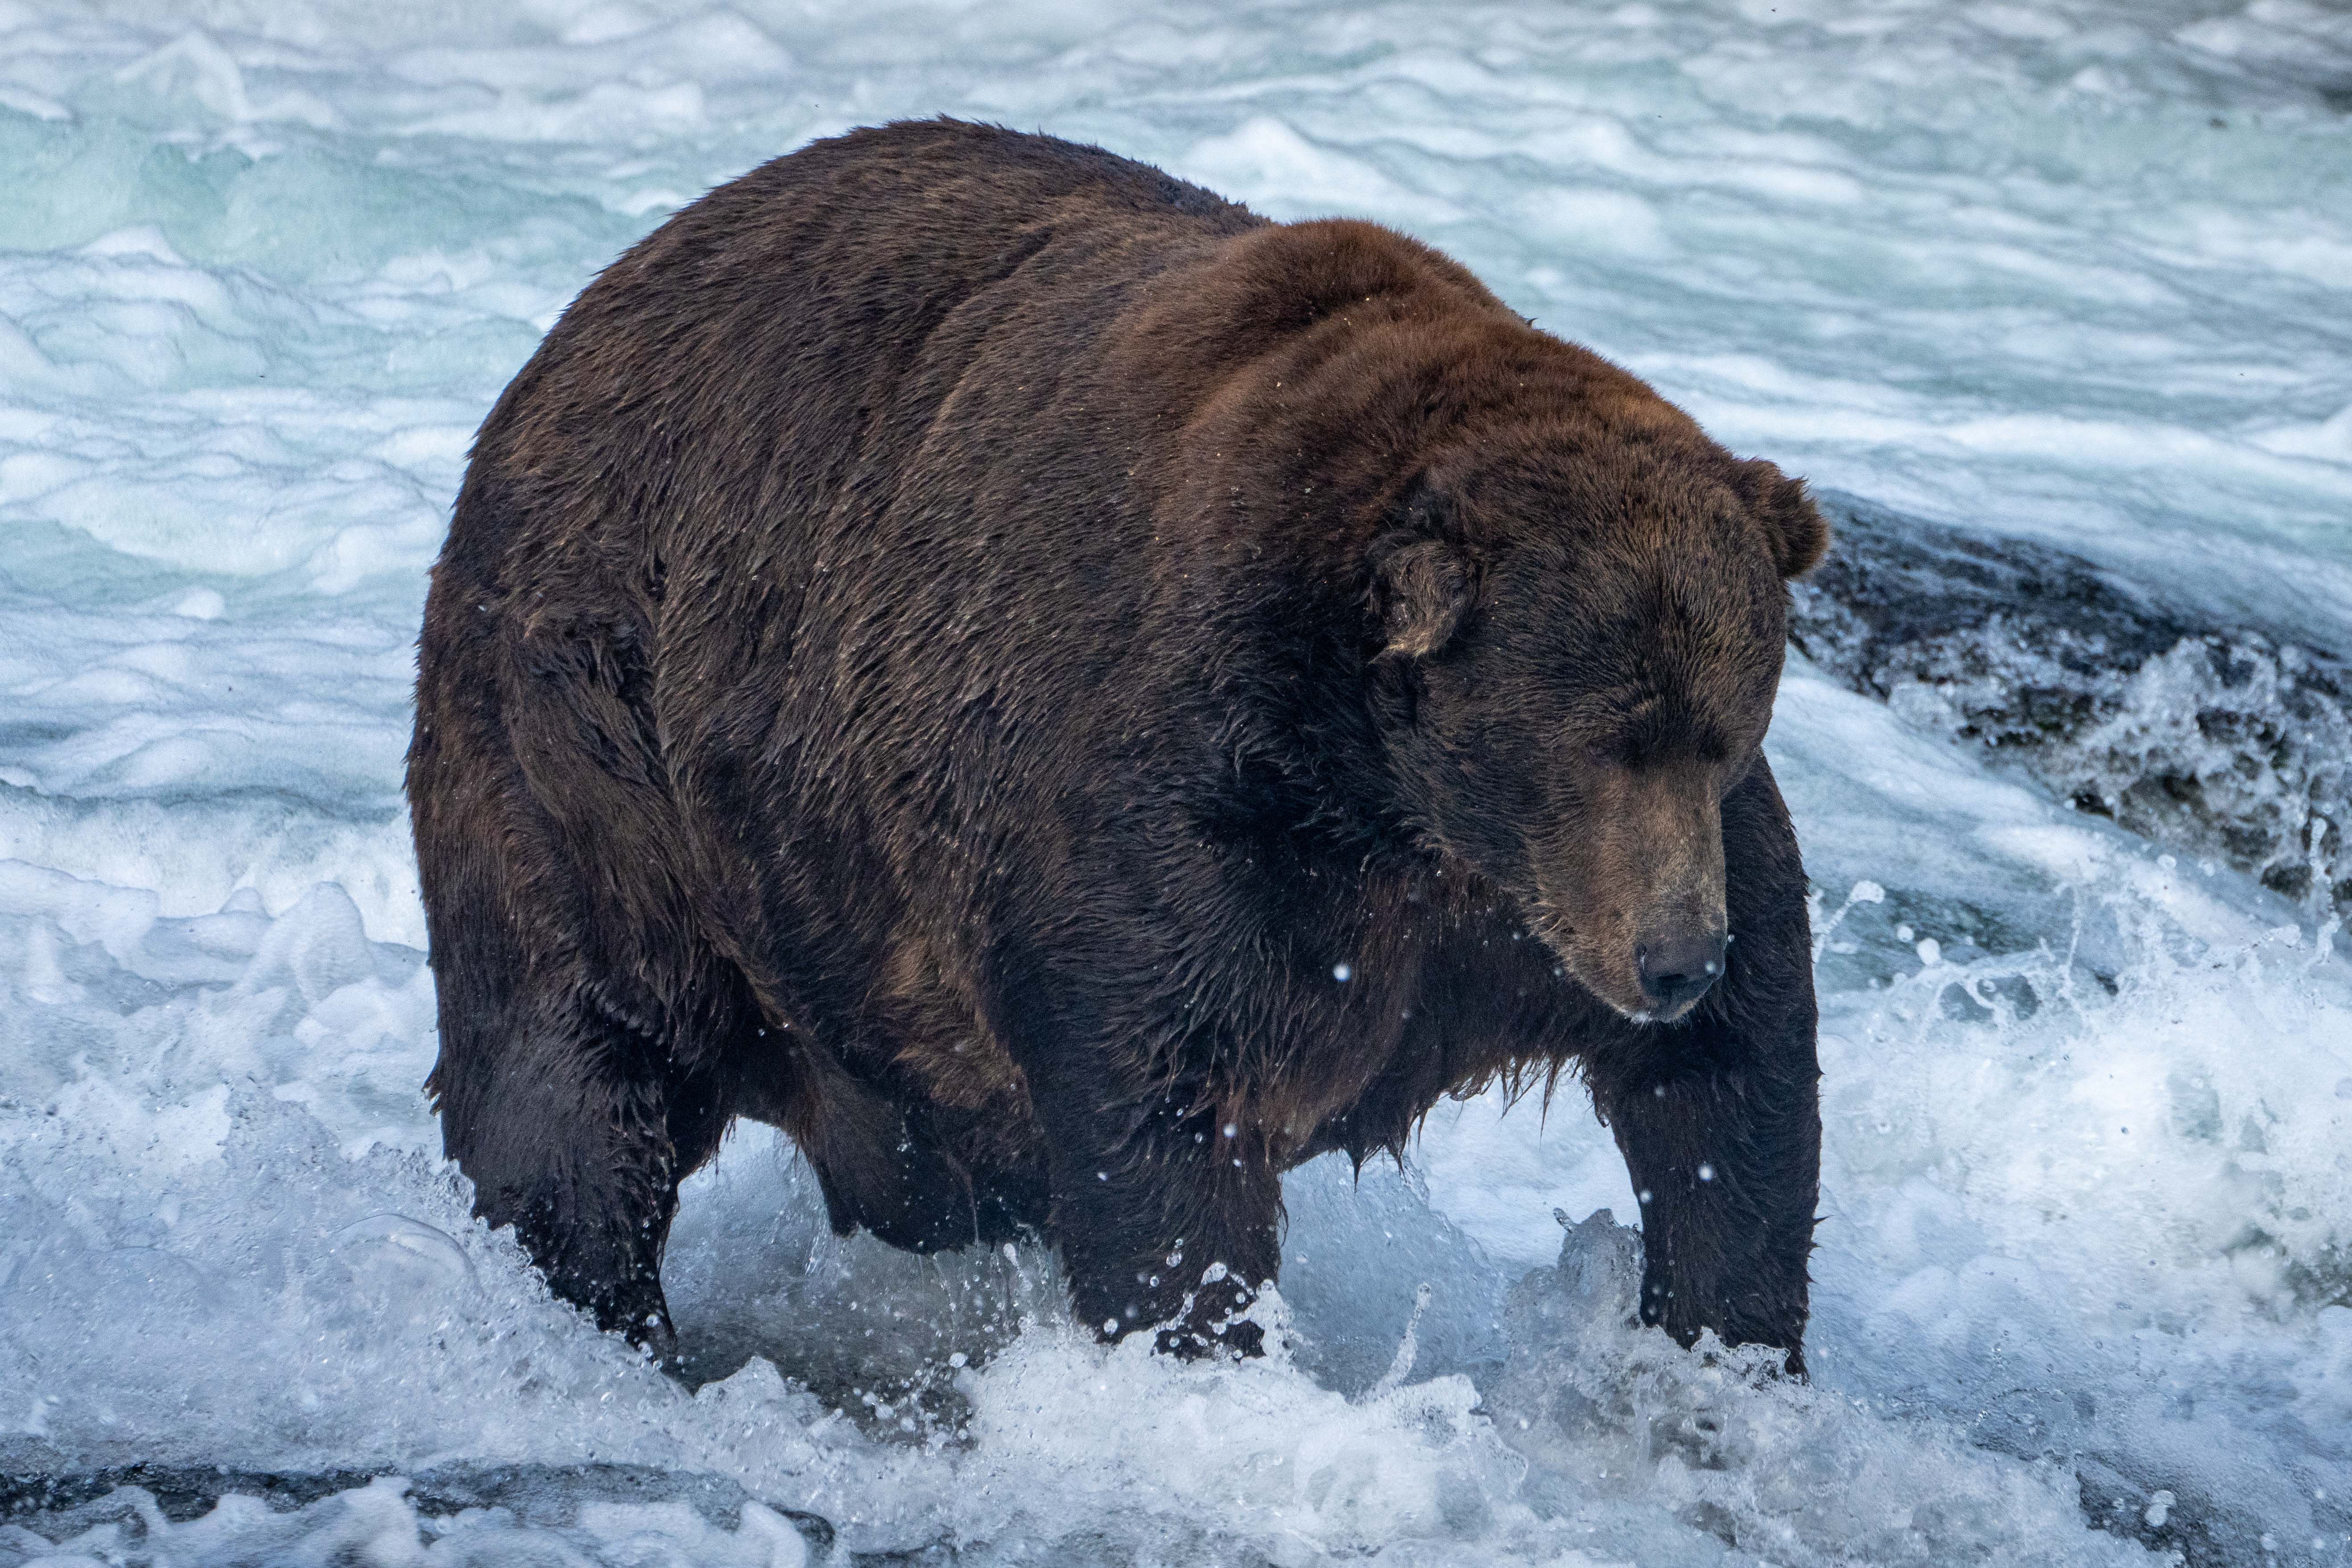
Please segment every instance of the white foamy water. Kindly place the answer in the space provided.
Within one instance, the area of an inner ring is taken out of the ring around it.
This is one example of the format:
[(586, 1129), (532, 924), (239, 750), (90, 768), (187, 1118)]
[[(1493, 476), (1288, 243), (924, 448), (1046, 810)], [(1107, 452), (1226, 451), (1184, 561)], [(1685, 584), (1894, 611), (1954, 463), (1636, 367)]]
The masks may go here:
[[(1826, 1163), (1809, 1387), (1626, 1329), (1628, 1237), (1585, 1216), (1635, 1208), (1612, 1148), (1571, 1087), (1552, 1104), (1441, 1106), (1408, 1173), (1318, 1165), (1293, 1176), (1278, 1353), (1250, 1366), (1179, 1368), (1071, 1331), (1051, 1258), (1027, 1252), (927, 1261), (824, 1235), (810, 1180), (771, 1133), (746, 1129), (688, 1191), (667, 1274), (699, 1388), (656, 1373), (549, 1300), (508, 1238), (476, 1228), (418, 1090), (435, 1040), (399, 777), (415, 617), (472, 428), (561, 306), (616, 251), (698, 190), (817, 134), (894, 116), (949, 112), (1103, 142), (1286, 217), (1339, 211), (1388, 220), (1454, 250), (1528, 314), (1636, 368), (1734, 445), (1901, 510), (2068, 545), (2232, 620), (2352, 649), (2352, 16), (2306, 0), (1830, 5), (704, 7), (627, 5), (0, 5), (0, 1475), (84, 1476), (143, 1464), (148, 1487), (0, 1528), (0, 1561), (791, 1563), (929, 1547), (974, 1562), (2069, 1563), (2344, 1561), (2352, 1556), (2352, 982), (2340, 938), (2246, 881), (2110, 828), (1793, 666), (1771, 742), (1821, 899)], [(253, 1497), (174, 1501), (216, 1466)], [(263, 1501), (259, 1474), (326, 1478)]]

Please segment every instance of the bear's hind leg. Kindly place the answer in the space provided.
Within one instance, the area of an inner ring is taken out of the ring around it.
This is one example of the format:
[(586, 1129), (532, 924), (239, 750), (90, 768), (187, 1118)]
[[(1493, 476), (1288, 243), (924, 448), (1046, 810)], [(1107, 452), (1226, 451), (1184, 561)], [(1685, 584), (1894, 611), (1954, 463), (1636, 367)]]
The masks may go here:
[[(671, 1330), (659, 1272), (680, 1182), (713, 1152), (728, 1121), (730, 1097), (716, 1068), (693, 1068), (694, 1054), (676, 1050), (663, 1037), (620, 1018), (573, 986), (538, 995), (527, 979), (507, 991), (504, 1004), (456, 1018), (445, 1005), (442, 1054), (429, 1084), (442, 1114), (446, 1149), (476, 1184), (476, 1212), (493, 1228), (509, 1224), (555, 1294), (590, 1311), (603, 1330), (622, 1330), (636, 1343), (666, 1343)], [(465, 967), (462, 961), (443, 969), (444, 995), (480, 994), (447, 971)]]
[(493, 1227), (509, 1225), (555, 1293), (642, 1343), (667, 1341), (669, 1324), (658, 1272), (680, 1181), (714, 1152), (732, 1112), (744, 1021), (756, 1014), (743, 977), (688, 932), (654, 929), (614, 894), (623, 872), (647, 860), (625, 843), (605, 848), (600, 875), (590, 874), (598, 847), (570, 839), (519, 775), (495, 710), (470, 697), (455, 659), (427, 660), (426, 669), (447, 679), (424, 682), (409, 779), (440, 1025), (439, 1057), (426, 1085), (442, 1120), (445, 1149), (476, 1185), (475, 1212)]
[(677, 1162), (667, 1130), (667, 1110), (659, 1079), (643, 1070), (644, 1046), (625, 1030), (574, 1009), (532, 1019), (506, 1042), (445, 1054), (431, 1081), (443, 1117), (446, 1151), (476, 1184), (476, 1213), (492, 1228), (509, 1225), (556, 1294), (591, 1311), (604, 1330), (622, 1329), (641, 1342), (667, 1331), (667, 1315), (659, 1283), (660, 1252), (676, 1204)]

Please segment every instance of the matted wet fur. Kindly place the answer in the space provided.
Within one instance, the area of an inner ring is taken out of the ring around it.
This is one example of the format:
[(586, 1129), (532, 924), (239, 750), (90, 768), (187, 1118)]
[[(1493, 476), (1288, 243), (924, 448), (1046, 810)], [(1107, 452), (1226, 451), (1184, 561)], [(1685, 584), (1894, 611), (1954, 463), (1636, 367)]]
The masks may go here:
[(428, 599), (409, 785), (439, 996), (441, 1055), (429, 1084), (485, 1218), (513, 1225), (558, 1291), (644, 1340), (667, 1332), (657, 1269), (678, 1186), (740, 1114), (782, 1127), (819, 1173), (833, 1223), (922, 1250), (1039, 1233), (1060, 1246), (1080, 1317), (1109, 1335), (1154, 1325), (1170, 1349), (1256, 1343), (1230, 1315), (1278, 1270), (1279, 1173), (1321, 1152), (1398, 1150), (1439, 1096), (1581, 1072), (1643, 1194), (1646, 1314), (1688, 1342), (1701, 1328), (1800, 1352), (1819, 1169), (1815, 1019), (1802, 873), (1788, 818), (1759, 750), (1782, 658), (1786, 589), (1825, 542), (1800, 484), (1732, 457), (1632, 375), (1530, 327), (1444, 256), (1364, 222), (1274, 224), (1152, 169), (1054, 139), (940, 120), (858, 132), (779, 159), (697, 201), (615, 262), (569, 310), (483, 425)]

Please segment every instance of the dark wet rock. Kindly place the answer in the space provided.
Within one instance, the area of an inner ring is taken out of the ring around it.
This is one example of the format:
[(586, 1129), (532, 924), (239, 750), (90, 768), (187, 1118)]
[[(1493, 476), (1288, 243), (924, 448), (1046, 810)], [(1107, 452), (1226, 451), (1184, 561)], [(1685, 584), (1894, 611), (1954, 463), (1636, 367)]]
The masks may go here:
[(366, 1471), (336, 1469), (294, 1473), (234, 1471), (207, 1466), (169, 1466), (137, 1464), (66, 1474), (0, 1474), (0, 1520), (28, 1524), (47, 1516), (64, 1520), (126, 1488), (147, 1491), (167, 1521), (184, 1522), (207, 1514), (225, 1495), (258, 1497), (275, 1510), (292, 1510), (344, 1490), (365, 1486), (374, 1478)]
[(1834, 491), (1817, 498), (1834, 531), (1829, 558), (1796, 592), (1790, 642), (1835, 680), (1888, 702), (1910, 723), (1985, 747), (2082, 810), (2107, 816), (2189, 858), (2231, 864), (2313, 912), (2352, 912), (2352, 864), (2342, 851), (2352, 812), (2352, 663), (2259, 627), (2221, 624), (2169, 595), (2053, 547), (1922, 521)]
[[(289, 1512), (374, 1482), (375, 1472), (344, 1468), (277, 1472), (213, 1467), (136, 1464), (68, 1474), (0, 1474), (0, 1521), (25, 1526), (51, 1540), (66, 1540), (118, 1512), (125, 1492), (144, 1492), (166, 1520), (184, 1523), (209, 1514), (226, 1496), (257, 1497), (274, 1511)], [(460, 1463), (427, 1468), (411, 1475), (406, 1495), (423, 1518), (447, 1518), (468, 1510), (506, 1509), (522, 1524), (557, 1529), (571, 1525), (585, 1504), (683, 1502), (713, 1525), (733, 1531), (751, 1494), (724, 1477), (671, 1472), (644, 1466), (612, 1463), (565, 1465)], [(836, 1536), (832, 1522), (814, 1513), (776, 1507), (807, 1542), (813, 1562), (827, 1562)]]
[[(135, 1464), (66, 1473), (0, 1472), (0, 1538), (13, 1525), (57, 1543), (110, 1522), (130, 1527), (133, 1551), (110, 1561), (163, 1562), (142, 1551), (149, 1508), (174, 1524), (202, 1519), (230, 1496), (257, 1498), (275, 1514), (292, 1514), (378, 1483), (381, 1474), (358, 1468), (272, 1471), (196, 1465)], [(1234, 1563), (1239, 1568), (1270, 1568), (1274, 1560), (1246, 1540), (1202, 1521), (1174, 1521), (1157, 1530), (1129, 1521), (1114, 1531), (1098, 1521), (1071, 1521), (1068, 1528), (991, 1541), (946, 1537), (907, 1545), (859, 1544), (822, 1516), (765, 1503), (801, 1534), (811, 1568), (1133, 1568), (1154, 1563)], [(404, 1494), (420, 1517), (439, 1521), (470, 1510), (503, 1510), (520, 1525), (551, 1532), (574, 1528), (590, 1504), (686, 1504), (709, 1525), (731, 1532), (740, 1529), (745, 1504), (762, 1500), (727, 1477), (618, 1463), (560, 1465), (457, 1461), (408, 1472)], [(352, 1552), (270, 1554), (237, 1553), (237, 1562), (361, 1562)], [(17, 1561), (6, 1552), (14, 1542), (0, 1539), (0, 1560)]]
[(2144, 1473), (2129, 1474), (2097, 1458), (2075, 1454), (2069, 1459), (2077, 1473), (2080, 1504), (2085, 1521), (2147, 1548), (2159, 1562), (2168, 1560), (2186, 1568), (2231, 1568), (2293, 1560), (2279, 1549), (2282, 1534), (2291, 1541), (2324, 1529), (2331, 1538), (2341, 1534), (2342, 1510), (2329, 1511), (2325, 1484), (2304, 1489), (2319, 1494), (2308, 1522), (2299, 1521), (2293, 1535), (2281, 1528), (2282, 1521), (2252, 1513), (2227, 1498), (2215, 1497), (2193, 1481), (2158, 1468), (2134, 1467)]

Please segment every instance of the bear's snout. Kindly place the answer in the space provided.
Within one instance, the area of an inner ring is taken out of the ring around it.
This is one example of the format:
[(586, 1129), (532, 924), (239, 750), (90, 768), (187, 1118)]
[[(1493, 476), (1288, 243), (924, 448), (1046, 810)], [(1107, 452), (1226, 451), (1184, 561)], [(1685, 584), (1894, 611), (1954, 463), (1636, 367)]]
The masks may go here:
[(1720, 929), (1661, 932), (1635, 945), (1635, 966), (1643, 991), (1661, 1018), (1673, 1016), (1708, 991), (1724, 972), (1728, 942), (1727, 933)]
[(1536, 925), (1561, 955), (1574, 978), (1617, 1012), (1641, 1022), (1671, 1023), (1712, 989), (1726, 972), (1728, 942), (1721, 816), (1714, 779), (1706, 769), (1693, 766), (1591, 769), (1575, 782), (1575, 809), (1560, 815), (1584, 830), (1555, 840), (1535, 863)]

